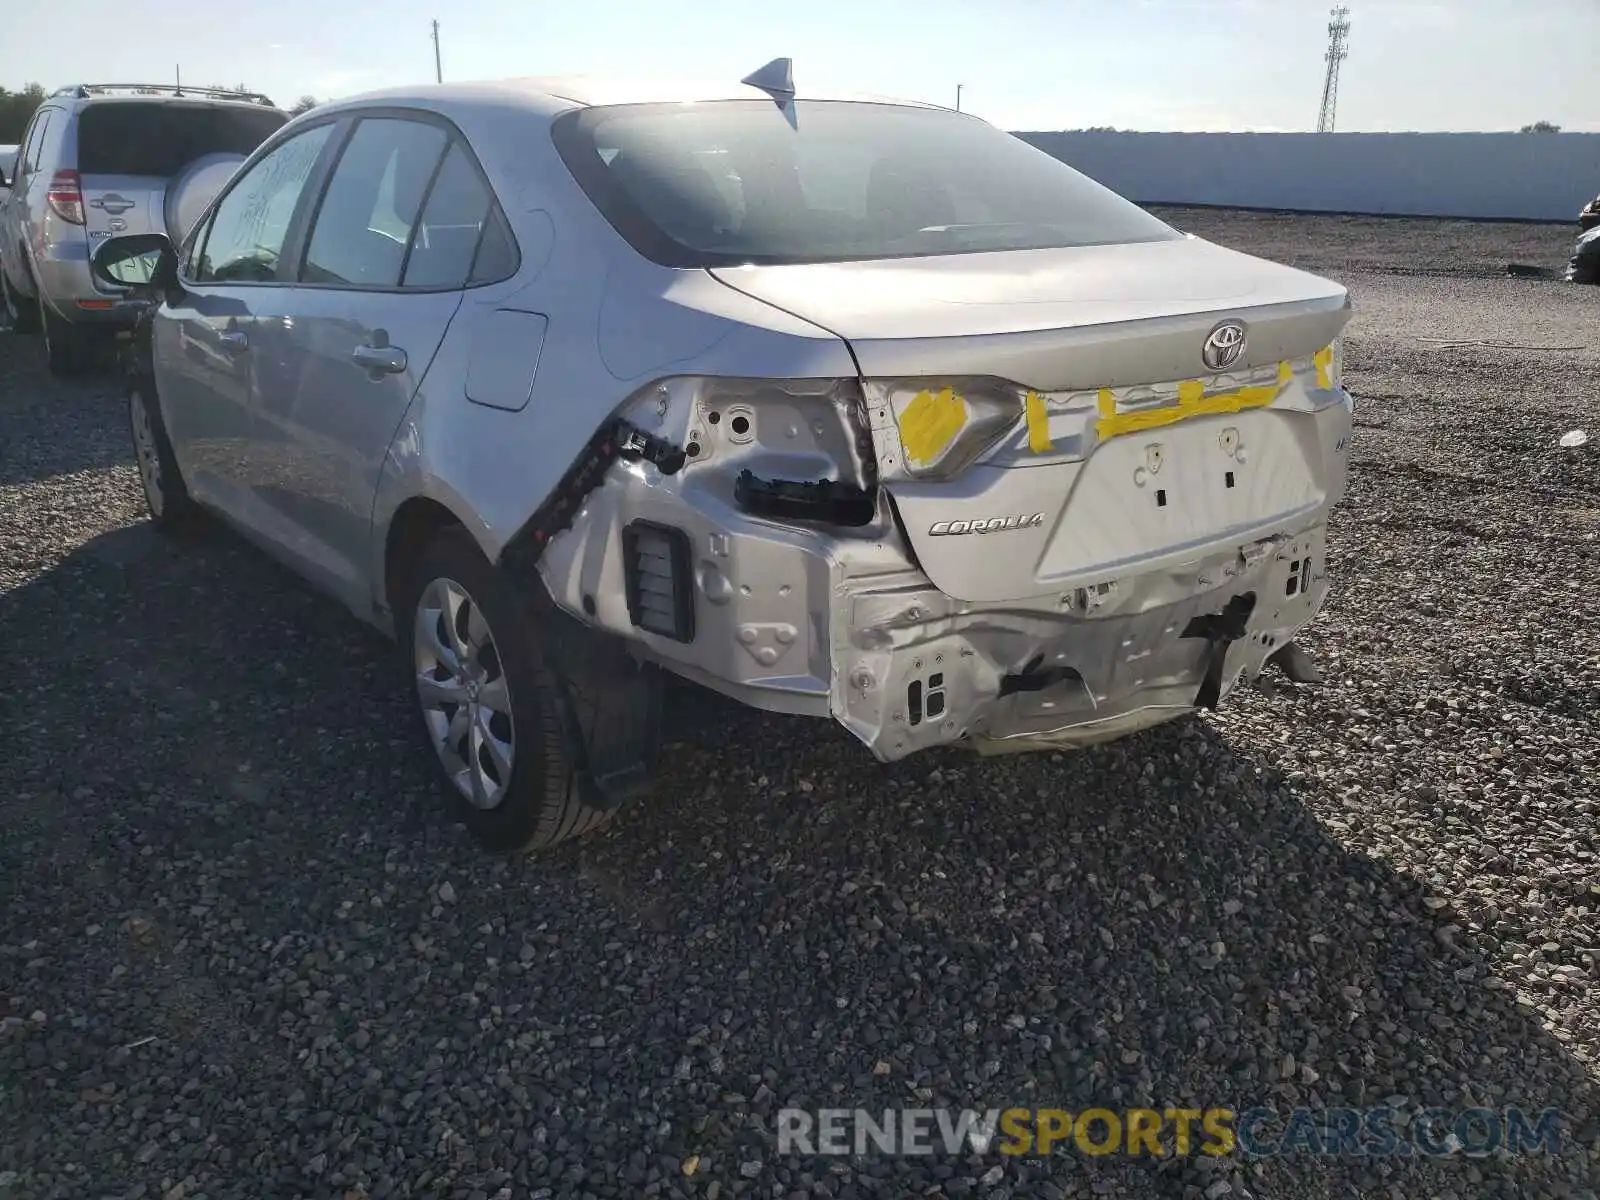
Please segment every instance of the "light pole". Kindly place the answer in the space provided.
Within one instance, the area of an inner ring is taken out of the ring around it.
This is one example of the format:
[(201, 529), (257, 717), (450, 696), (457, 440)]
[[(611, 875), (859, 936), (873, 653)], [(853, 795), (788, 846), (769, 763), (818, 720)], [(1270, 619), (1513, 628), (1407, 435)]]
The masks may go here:
[(435, 18), (432, 22), (432, 33), (435, 52), (436, 74), (436, 82), (442, 83), (442, 70), (440, 54), (439, 33), (439, 21)]
[(956, 111), (961, 112), (961, 103), (963, 84), (959, 83), (956, 86)]

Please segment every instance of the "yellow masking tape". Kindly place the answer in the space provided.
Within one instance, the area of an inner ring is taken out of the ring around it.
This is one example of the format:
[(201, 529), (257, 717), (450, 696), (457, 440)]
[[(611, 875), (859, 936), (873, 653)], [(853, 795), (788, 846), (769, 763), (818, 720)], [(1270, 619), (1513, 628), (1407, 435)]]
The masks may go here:
[(1026, 414), (1030, 450), (1035, 453), (1043, 453), (1052, 449), (1053, 445), (1049, 436), (1048, 421), (1044, 397), (1033, 391), (1028, 391), (1026, 398)]
[(967, 421), (967, 406), (963, 397), (947, 387), (936, 393), (926, 389), (917, 393), (901, 415), (899, 421), (902, 444), (908, 459), (924, 464), (932, 462), (962, 430)]
[(1331, 367), (1333, 359), (1333, 348), (1329, 346), (1317, 352), (1313, 357), (1317, 375), (1317, 386), (1322, 389), (1328, 389), (1333, 386), (1331, 376)]
[(1282, 392), (1283, 364), (1280, 368), (1280, 383), (1241, 388), (1233, 392), (1209, 396), (1205, 395), (1203, 381), (1191, 380), (1179, 384), (1177, 404), (1118, 414), (1114, 393), (1107, 387), (1098, 392), (1099, 418), (1096, 422), (1096, 431), (1101, 439), (1157, 428), (1201, 416), (1231, 413), (1271, 404)]

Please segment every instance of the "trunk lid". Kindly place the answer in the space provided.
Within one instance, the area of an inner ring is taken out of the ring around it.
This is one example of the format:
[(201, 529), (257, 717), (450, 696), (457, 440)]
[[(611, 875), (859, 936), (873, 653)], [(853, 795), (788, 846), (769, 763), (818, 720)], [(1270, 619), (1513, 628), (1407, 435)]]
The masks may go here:
[[(1071, 594), (1135, 573), (1174, 569), (1230, 543), (1245, 545), (1304, 523), (1342, 492), (1350, 412), (1336, 381), (1335, 343), (1350, 315), (1347, 293), (1339, 284), (1187, 237), (1181, 241), (849, 263), (714, 269), (723, 283), (832, 331), (849, 343), (863, 377), (885, 481), (919, 562), (935, 585), (958, 600), (988, 602)], [(922, 429), (954, 429), (986, 390), (1016, 408), (1017, 418), (975, 462), (943, 478), (908, 477), (885, 463), (886, 453), (915, 454), (907, 431), (907, 400), (927, 410), (916, 417)], [(1209, 368), (1201, 353), (1211, 332), (1228, 319), (1245, 326), (1244, 350), (1223, 370)]]
[(1041, 392), (1189, 379), (1205, 372), (1195, 331), (1203, 338), (1217, 319), (1248, 316), (1249, 337), (1241, 369), (1314, 353), (1334, 340), (1348, 317), (1342, 285), (1189, 237), (1178, 241), (823, 264), (714, 268), (711, 273), (730, 286), (829, 330), (851, 344), (864, 378), (990, 374)]

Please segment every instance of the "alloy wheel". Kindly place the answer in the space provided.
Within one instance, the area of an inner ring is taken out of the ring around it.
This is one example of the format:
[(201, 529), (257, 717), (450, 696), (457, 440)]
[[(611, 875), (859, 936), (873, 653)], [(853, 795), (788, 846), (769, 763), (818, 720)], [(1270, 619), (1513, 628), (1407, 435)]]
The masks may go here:
[(462, 585), (449, 578), (436, 578), (425, 587), (416, 607), (413, 648), (417, 693), (430, 740), (448, 776), (462, 797), (476, 808), (487, 810), (500, 806), (510, 782), (515, 755), (515, 734), (509, 689), (494, 637), (481, 608)]

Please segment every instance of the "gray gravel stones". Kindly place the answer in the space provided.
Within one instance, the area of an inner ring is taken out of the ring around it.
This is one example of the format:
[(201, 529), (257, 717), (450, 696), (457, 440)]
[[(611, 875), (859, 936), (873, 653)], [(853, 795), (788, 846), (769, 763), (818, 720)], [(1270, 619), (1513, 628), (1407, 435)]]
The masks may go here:
[[(1244, 695), (1220, 714), (1079, 755), (982, 760), (951, 752), (882, 768), (832, 726), (761, 717), (685, 691), (661, 795), (599, 837), (526, 862), (485, 858), (453, 826), (411, 747), (405, 702), (384, 644), (226, 533), (169, 544), (142, 522), (120, 406), (110, 382), (51, 383), (33, 343), (0, 339), (0, 641), (8, 650), (0, 707), (8, 767), (0, 823), (0, 1198), (701, 1197), (1583, 1197), (1600, 1179), (1600, 844), (1597, 747), (1600, 455), (1554, 447), (1566, 429), (1598, 424), (1600, 292), (1477, 270), (1560, 253), (1566, 230), (1213, 214), (1178, 214), (1184, 228), (1346, 278), (1358, 298), (1346, 370), (1360, 401), (1351, 494), (1332, 525), (1335, 595), (1307, 641), (1329, 682)], [(779, 1156), (773, 1130), (781, 1106), (1112, 1105), (1562, 1107), (1570, 1123), (1557, 1156), (1447, 1160), (845, 1159)], [(1447, 242), (1456, 256), (1442, 274), (1415, 274)]]

